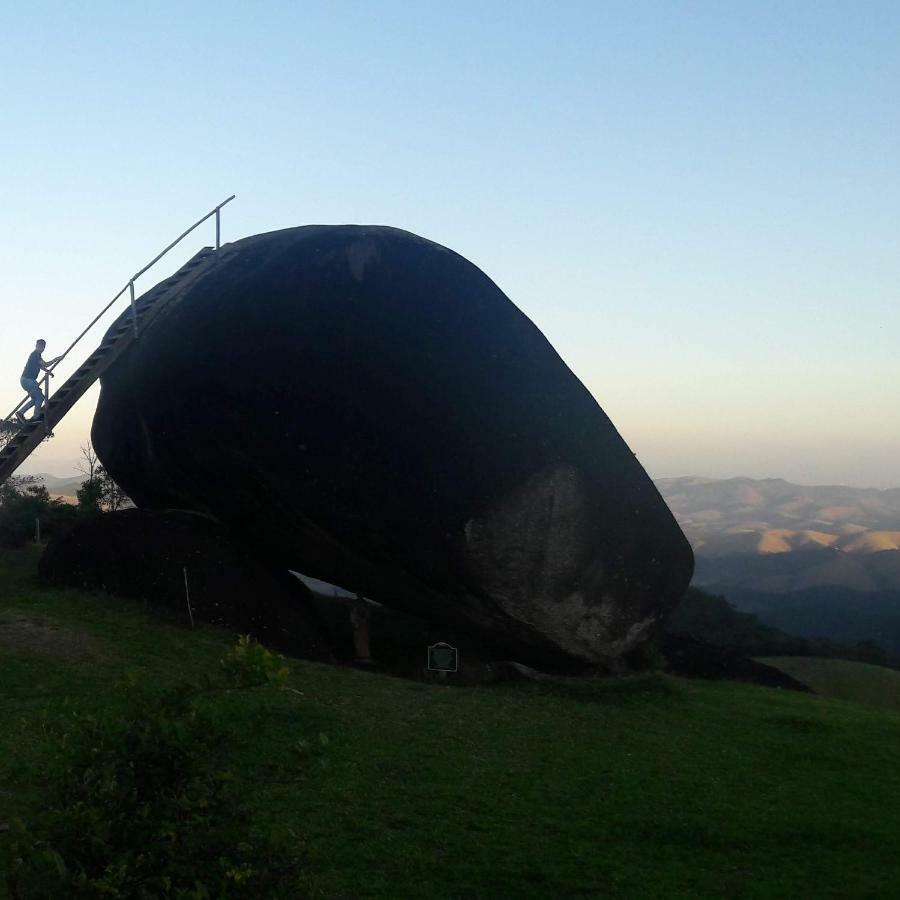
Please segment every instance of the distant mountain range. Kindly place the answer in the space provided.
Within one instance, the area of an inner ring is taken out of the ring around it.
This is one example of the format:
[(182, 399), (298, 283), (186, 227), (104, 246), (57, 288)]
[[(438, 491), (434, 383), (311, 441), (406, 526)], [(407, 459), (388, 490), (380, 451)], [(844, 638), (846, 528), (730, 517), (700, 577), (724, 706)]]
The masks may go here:
[(85, 475), (65, 476), (57, 476), (46, 474), (40, 474), (33, 476), (42, 482), (47, 489), (52, 498), (61, 498), (71, 502), (75, 502), (76, 496), (78, 490), (86, 479)]
[(756, 480), (747, 478), (720, 480), (693, 478), (667, 478), (656, 481), (657, 486), (684, 530), (698, 555), (709, 557), (733, 554), (770, 554), (831, 548), (851, 553), (871, 553), (900, 549), (900, 489), (881, 490), (834, 486), (801, 486), (779, 479)]
[(748, 479), (665, 478), (655, 483), (696, 551), (695, 585), (724, 596), (738, 608), (758, 615), (765, 622), (805, 636), (848, 640), (873, 639), (900, 653), (900, 489), (880, 490), (833, 486), (801, 486), (779, 479)]

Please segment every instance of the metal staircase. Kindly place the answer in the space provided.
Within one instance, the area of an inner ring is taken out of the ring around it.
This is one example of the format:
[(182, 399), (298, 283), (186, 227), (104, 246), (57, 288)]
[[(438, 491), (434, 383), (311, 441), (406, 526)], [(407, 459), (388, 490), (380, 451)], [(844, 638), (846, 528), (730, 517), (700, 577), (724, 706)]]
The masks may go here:
[[(235, 197), (231, 196), (190, 227), (134, 276), (72, 343), (43, 379), (45, 399), (42, 418), (19, 424), (15, 416), (30, 400), (24, 397), (2, 423), (2, 429), (8, 439), (0, 451), (0, 484), (7, 480), (42, 442), (52, 435), (53, 429), (92, 385), (111, 367), (130, 346), (140, 339), (140, 334), (180, 291), (215, 264), (216, 254), (220, 244), (220, 209)], [(135, 281), (197, 227), (215, 214), (216, 220), (216, 247), (205, 247), (168, 278), (139, 298), (135, 298)], [(129, 291), (131, 308), (120, 315), (97, 348), (51, 397), (50, 374), (69, 354), (88, 332), (125, 292)]]

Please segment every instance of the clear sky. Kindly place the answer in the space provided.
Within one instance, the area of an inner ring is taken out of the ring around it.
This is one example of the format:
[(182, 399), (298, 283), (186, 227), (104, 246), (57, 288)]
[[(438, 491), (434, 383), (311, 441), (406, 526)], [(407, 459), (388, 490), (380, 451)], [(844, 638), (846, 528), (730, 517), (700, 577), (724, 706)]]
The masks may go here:
[[(476, 263), (532, 318), (599, 401), (652, 475), (777, 476), (805, 482), (900, 487), (900, 3), (894, 2), (510, 2), (366, 2), (16, 3), (0, 1), (0, 255), (3, 322), (0, 332), (0, 390), (5, 412), (18, 400), (21, 366), (37, 335), (47, 337), (51, 357), (170, 238), (229, 193), (239, 194), (223, 218), (225, 239), (306, 223), (384, 223), (406, 228), (451, 247)], [(67, 474), (88, 432), (96, 391), (86, 397), (25, 470)], [(211, 228), (157, 273), (159, 278), (213, 237)]]

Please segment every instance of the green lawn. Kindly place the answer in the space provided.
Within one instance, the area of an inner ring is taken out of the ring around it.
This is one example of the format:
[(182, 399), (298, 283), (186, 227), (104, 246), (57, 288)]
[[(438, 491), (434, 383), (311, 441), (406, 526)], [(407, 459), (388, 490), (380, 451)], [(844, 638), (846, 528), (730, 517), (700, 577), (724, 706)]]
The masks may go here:
[(800, 657), (772, 657), (759, 660), (777, 668), (808, 686), (819, 695), (855, 702), (878, 708), (900, 712), (900, 672), (880, 666), (844, 660)]
[[(740, 684), (693, 682), (661, 676), (506, 685), (473, 689), (430, 686), (348, 669), (292, 661), (289, 689), (234, 696), (232, 714), (243, 735), (228, 749), (232, 768), (260, 818), (291, 824), (302, 837), (308, 866), (295, 895), (333, 898), (672, 897), (897, 897), (900, 885), (900, 716), (843, 702)], [(151, 615), (138, 604), (92, 594), (41, 589), (34, 580), (34, 553), (0, 554), (0, 818), (39, 819), (48, 746), (41, 722), (68, 709), (101, 707), (113, 685), (129, 670), (140, 670), (163, 683), (211, 669), (228, 650), (234, 637), (216, 628), (190, 629)], [(318, 754), (297, 753), (298, 740), (321, 746), (320, 733), (329, 739)]]

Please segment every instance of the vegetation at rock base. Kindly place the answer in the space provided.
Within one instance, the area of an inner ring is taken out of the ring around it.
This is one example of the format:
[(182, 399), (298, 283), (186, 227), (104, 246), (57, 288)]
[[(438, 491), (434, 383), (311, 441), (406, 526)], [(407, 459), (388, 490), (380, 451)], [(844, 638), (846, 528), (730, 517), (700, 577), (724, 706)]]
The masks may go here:
[(77, 493), (77, 501), (80, 512), (87, 513), (114, 512), (127, 504), (128, 498), (102, 465), (90, 442), (81, 447), (81, 462), (78, 470), (86, 477)]
[[(594, 897), (893, 897), (900, 882), (900, 715), (845, 702), (742, 684), (686, 681), (658, 674), (622, 679), (566, 680), (465, 689), (410, 682), (339, 667), (290, 660), (275, 666), (279, 689), (230, 687), (217, 698), (214, 716), (230, 734), (215, 746), (216, 764), (235, 774), (226, 789), (255, 825), (285, 837), (301, 866), (293, 873), (289, 896), (323, 898)], [(193, 629), (180, 619), (163, 620), (136, 603), (102, 595), (42, 588), (34, 577), (35, 553), (28, 549), (0, 554), (0, 817), (42, 834), (53, 817), (51, 771), (59, 753), (50, 723), (74, 714), (104, 718), (116, 703), (116, 685), (130, 673), (164, 693), (180, 682), (225, 677), (220, 661), (234, 645), (234, 636), (214, 627)], [(0, 832), (0, 855), (18, 838)]]

